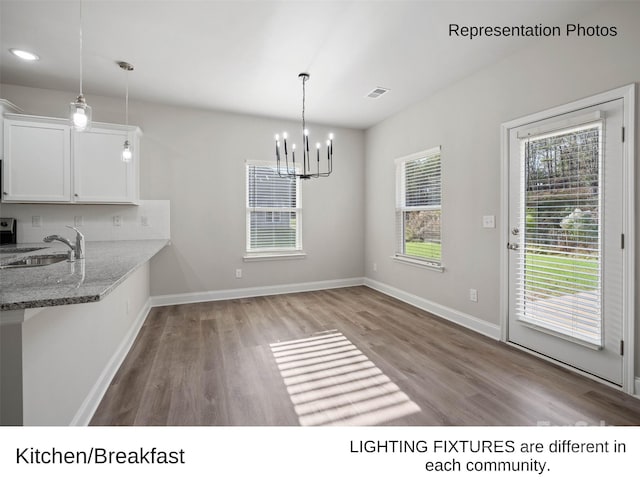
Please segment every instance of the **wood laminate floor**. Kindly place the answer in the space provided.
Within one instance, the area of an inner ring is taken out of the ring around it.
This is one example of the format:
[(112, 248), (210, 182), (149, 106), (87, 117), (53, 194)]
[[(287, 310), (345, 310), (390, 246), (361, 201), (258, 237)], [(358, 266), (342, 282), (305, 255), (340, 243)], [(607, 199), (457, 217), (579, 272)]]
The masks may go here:
[(412, 425), (640, 425), (640, 400), (439, 318), (363, 286), (334, 290), (153, 308), (123, 364), (115, 376), (93, 418), (91, 425), (314, 425), (338, 423), (355, 424)]

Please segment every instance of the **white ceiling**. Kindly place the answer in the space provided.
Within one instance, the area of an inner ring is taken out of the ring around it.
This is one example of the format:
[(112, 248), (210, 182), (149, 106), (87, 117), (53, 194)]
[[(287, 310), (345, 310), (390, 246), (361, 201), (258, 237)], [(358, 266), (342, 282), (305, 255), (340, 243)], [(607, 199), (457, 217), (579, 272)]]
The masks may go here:
[[(587, 1), (446, 1), (297, 1), (83, 0), (84, 92), (90, 104), (92, 95), (124, 96), (125, 74), (114, 62), (125, 59), (136, 67), (130, 75), (130, 98), (134, 99), (276, 117), (300, 118), (301, 85), (297, 74), (306, 70), (312, 75), (307, 85), (307, 120), (331, 125), (367, 128), (411, 104), (529, 44), (533, 40), (492, 38), (486, 39), (449, 38), (448, 23), (472, 25), (561, 25), (566, 21), (577, 21), (597, 4)], [(78, 91), (79, 67), (79, 1), (0, 0), (1, 54), (0, 82), (4, 83), (71, 91)], [(7, 52), (12, 47), (35, 51), (40, 57), (39, 62), (25, 63)], [(392, 90), (377, 100), (366, 98), (366, 94), (379, 85)]]

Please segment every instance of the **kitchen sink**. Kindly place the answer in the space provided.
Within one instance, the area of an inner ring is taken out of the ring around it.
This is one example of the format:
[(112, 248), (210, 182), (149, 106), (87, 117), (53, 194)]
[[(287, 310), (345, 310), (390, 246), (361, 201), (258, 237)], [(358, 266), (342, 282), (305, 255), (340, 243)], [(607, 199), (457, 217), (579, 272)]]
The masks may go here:
[(47, 247), (0, 247), (0, 254), (9, 254), (26, 253), (39, 250), (46, 248)]
[(63, 261), (68, 259), (68, 254), (52, 254), (50, 255), (35, 255), (21, 258), (21, 259), (12, 261), (1, 267), (2, 268), (10, 268), (29, 267), (44, 266), (49, 265)]

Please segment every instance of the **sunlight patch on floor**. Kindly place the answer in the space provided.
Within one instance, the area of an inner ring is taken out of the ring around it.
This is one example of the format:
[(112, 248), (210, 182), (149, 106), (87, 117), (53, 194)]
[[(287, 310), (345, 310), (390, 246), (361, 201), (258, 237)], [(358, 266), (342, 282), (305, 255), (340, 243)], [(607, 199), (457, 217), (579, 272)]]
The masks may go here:
[(301, 425), (305, 426), (320, 425), (377, 425), (421, 411), (419, 407), (371, 361), (341, 333), (336, 330), (328, 330), (303, 339), (274, 343), (270, 346)]

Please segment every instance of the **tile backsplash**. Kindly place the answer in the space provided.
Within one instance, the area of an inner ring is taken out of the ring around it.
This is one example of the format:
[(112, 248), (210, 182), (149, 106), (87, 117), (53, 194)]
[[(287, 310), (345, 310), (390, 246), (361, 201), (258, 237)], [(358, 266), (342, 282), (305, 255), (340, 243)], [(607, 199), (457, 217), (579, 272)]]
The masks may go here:
[(53, 234), (69, 237), (74, 234), (65, 225), (76, 226), (85, 236), (86, 241), (104, 241), (150, 239), (170, 239), (170, 200), (141, 200), (139, 205), (96, 205), (76, 204), (66, 205), (44, 204), (0, 204), (0, 217), (17, 218), (17, 243), (40, 243), (45, 236)]

